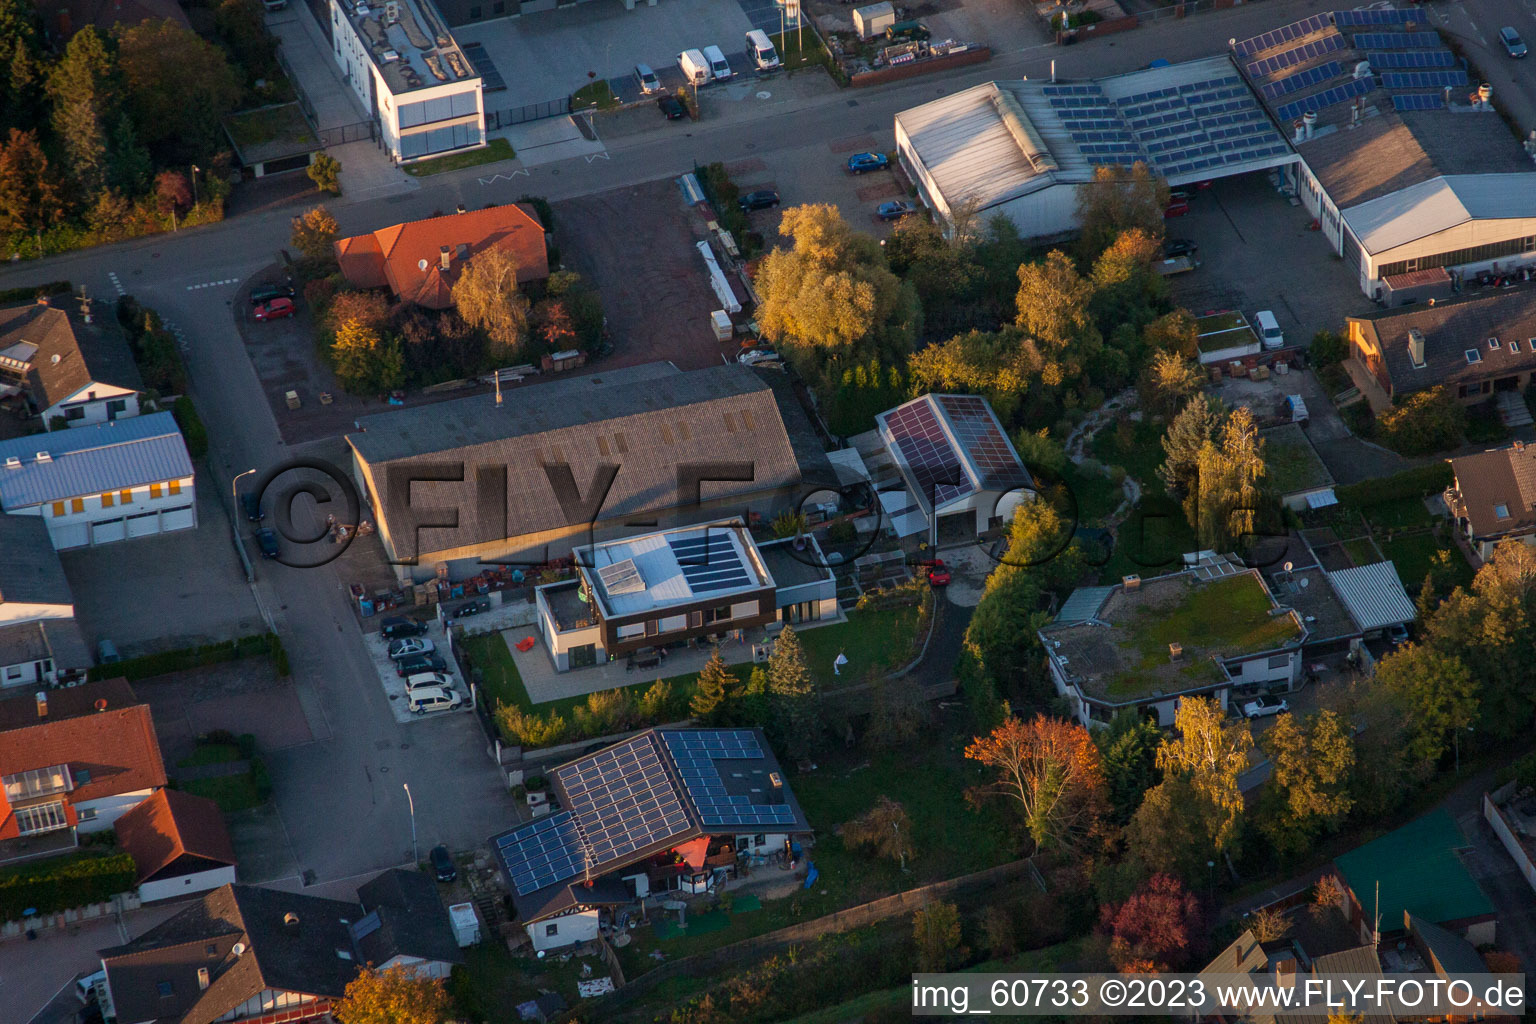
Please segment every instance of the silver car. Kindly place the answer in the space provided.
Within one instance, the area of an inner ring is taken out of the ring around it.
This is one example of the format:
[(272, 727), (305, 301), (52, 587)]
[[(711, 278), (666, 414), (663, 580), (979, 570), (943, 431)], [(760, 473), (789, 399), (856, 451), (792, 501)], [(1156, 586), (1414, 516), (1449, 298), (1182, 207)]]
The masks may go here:
[(405, 683), (405, 689), (408, 695), (420, 690), (428, 688), (437, 688), (452, 691), (453, 687), (453, 679), (444, 673), (427, 671), (415, 673), (407, 677)]
[(414, 655), (430, 653), (435, 650), (435, 645), (430, 638), (420, 636), (394, 640), (389, 644), (388, 651), (390, 658), (397, 660)]
[(634, 76), (642, 94), (648, 95), (660, 91), (661, 87), (658, 76), (650, 66), (642, 63), (634, 66)]

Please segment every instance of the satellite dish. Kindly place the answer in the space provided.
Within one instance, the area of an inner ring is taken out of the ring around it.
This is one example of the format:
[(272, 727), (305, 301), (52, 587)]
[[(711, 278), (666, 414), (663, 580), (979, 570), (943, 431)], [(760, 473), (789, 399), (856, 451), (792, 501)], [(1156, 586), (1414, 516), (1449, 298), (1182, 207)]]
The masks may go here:
[(1291, 572), (1293, 569), (1293, 562), (1289, 561), (1286, 561), (1283, 567), (1286, 572)]
[(424, 272), (428, 269), (429, 263), (425, 258), (418, 260), (418, 269)]
[(242, 942), (238, 942), (233, 945), (231, 951), (235, 957), (240, 957), (246, 950), (246, 945)]
[(1299, 586), (1304, 589), (1308, 587), (1310, 582), (1308, 578), (1304, 577), (1299, 580)]

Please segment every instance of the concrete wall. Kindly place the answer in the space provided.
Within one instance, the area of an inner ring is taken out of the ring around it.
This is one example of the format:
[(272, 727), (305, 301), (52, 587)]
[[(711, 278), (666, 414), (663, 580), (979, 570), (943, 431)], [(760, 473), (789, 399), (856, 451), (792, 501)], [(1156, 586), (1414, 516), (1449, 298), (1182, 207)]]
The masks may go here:
[(1485, 793), (1482, 798), (1483, 815), (1497, 835), (1517, 867), (1532, 888), (1536, 891), (1536, 866), (1498, 807), (1495, 798), (1506, 799), (1512, 794), (1515, 783), (1507, 783), (1492, 795)]
[(234, 866), (230, 865), (165, 879), (146, 881), (139, 886), (139, 897), (145, 903), (174, 898), (208, 891), (236, 881), (236, 871)]

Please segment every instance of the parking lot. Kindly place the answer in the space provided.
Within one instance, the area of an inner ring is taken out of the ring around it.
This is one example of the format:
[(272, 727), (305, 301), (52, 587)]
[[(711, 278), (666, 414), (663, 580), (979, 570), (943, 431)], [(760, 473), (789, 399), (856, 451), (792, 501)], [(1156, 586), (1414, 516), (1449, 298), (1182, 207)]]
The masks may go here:
[[(366, 632), (363, 638), (369, 657), (377, 672), (395, 720), (400, 723), (422, 721), (455, 713), (450, 711), (416, 714), (412, 713), (408, 705), (404, 678), (397, 674), (395, 661), (389, 656), (390, 641), (377, 632)], [(443, 628), (436, 620), (432, 620), (423, 638), (431, 641), (435, 652), (442, 656), (447, 666), (442, 672), (453, 679), (455, 693), (462, 701), (462, 709), (469, 708), (469, 689), (457, 670), (456, 662), (450, 655)]]
[[(849, 173), (845, 162), (854, 152), (885, 152), (891, 148), (890, 132), (859, 133), (830, 141), (815, 161), (783, 159), (772, 155), (735, 162), (726, 167), (743, 193), (770, 187), (779, 192), (784, 207), (810, 203), (836, 204), (845, 220), (856, 230), (883, 238), (895, 228), (893, 223), (879, 221), (875, 211), (882, 202), (906, 197), (905, 189), (892, 170), (873, 171), (857, 175)], [(777, 238), (780, 210), (766, 210), (750, 214), (754, 228), (764, 235), (768, 248), (783, 240)]]
[(1288, 343), (1307, 343), (1318, 330), (1342, 331), (1344, 318), (1376, 308), (1359, 289), (1352, 273), (1337, 259), (1320, 233), (1310, 230), (1312, 219), (1304, 209), (1276, 191), (1265, 173), (1256, 173), (1216, 181), (1210, 189), (1193, 191), (1188, 215), (1167, 220), (1169, 238), (1186, 238), (1199, 244), (1199, 269), (1170, 279), (1174, 300), (1199, 315), (1212, 310), (1237, 309), (1249, 316), (1265, 308), (1273, 311)]

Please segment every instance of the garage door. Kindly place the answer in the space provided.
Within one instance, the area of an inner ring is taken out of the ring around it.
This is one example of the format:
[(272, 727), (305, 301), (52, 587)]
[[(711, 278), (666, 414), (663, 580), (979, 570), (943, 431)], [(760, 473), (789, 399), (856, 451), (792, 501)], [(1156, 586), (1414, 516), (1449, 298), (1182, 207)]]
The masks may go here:
[(155, 534), (159, 532), (159, 515), (155, 512), (149, 512), (127, 517), (127, 533), (129, 537), (134, 538)]
[(164, 511), (161, 514), (161, 532), (192, 528), (195, 524), (194, 513), (191, 505)]
[(74, 547), (87, 546), (90, 542), (90, 528), (89, 523), (58, 524), (49, 523), (55, 547), (60, 550)]
[(96, 545), (124, 540), (126, 536), (124, 520), (120, 518), (112, 520), (93, 522), (92, 527), (92, 543)]

